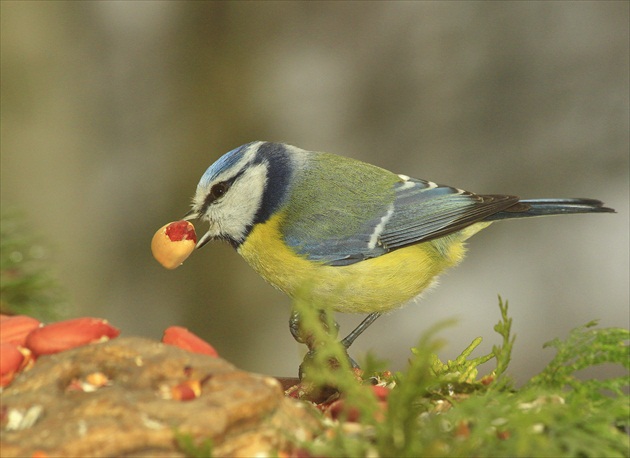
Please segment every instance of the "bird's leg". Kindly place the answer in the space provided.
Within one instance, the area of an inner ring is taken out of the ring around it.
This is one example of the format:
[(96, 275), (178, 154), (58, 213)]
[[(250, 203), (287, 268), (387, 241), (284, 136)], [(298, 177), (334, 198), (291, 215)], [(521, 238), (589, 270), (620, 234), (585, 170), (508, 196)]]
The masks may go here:
[[(305, 356), (303, 361), (299, 368), (299, 378), (302, 380), (309, 367), (312, 367), (313, 361), (317, 352), (322, 351), (321, 348), (324, 342), (316, 340), (312, 332), (305, 330), (302, 324), (302, 315), (299, 311), (294, 309), (291, 314), (289, 321), (289, 325), (290, 331), (296, 341), (305, 344), (309, 350)], [(319, 314), (319, 319), (324, 329), (332, 338), (336, 339), (338, 334), (339, 327), (338, 323), (329, 316), (329, 312), (320, 309)], [(352, 368), (358, 368), (358, 364), (349, 356), (346, 350), (349, 345), (343, 344), (346, 357)], [(331, 358), (328, 363), (332, 367), (338, 367), (339, 363), (336, 358)], [(353, 340), (360, 334), (360, 331), (354, 332), (354, 336), (350, 339)]]
[(368, 315), (361, 323), (342, 340), (341, 339), (341, 344), (347, 349), (350, 347), (357, 337), (369, 327), (381, 314), (380, 312), (373, 312)]

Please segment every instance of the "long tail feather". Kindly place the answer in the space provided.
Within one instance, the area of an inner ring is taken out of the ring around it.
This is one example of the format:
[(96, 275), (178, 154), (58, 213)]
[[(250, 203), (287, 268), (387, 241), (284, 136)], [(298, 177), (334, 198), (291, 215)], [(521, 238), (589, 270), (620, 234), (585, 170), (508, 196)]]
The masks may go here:
[(604, 206), (603, 202), (593, 199), (582, 198), (560, 199), (548, 198), (550, 199), (536, 199), (522, 200), (507, 209), (487, 217), (483, 221), (493, 221), (505, 219), (564, 214), (591, 213), (599, 213), (603, 212), (614, 213), (616, 210)]

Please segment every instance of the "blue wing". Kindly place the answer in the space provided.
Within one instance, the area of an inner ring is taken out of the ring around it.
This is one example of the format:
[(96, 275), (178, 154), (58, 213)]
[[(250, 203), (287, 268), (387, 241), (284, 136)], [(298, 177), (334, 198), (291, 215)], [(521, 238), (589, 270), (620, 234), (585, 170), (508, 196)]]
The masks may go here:
[(440, 185), (430, 182), (410, 178), (406, 182), (396, 184), (396, 195), (393, 214), (380, 235), (380, 239), (384, 246), (390, 250), (407, 246), (441, 237), (463, 229), (517, 203), (520, 199), (516, 196), (500, 195), (479, 195), (451, 187)]
[[(378, 211), (374, 212), (349, 235), (347, 234), (317, 240), (307, 235), (318, 231), (292, 231), (290, 227), (285, 229), (285, 240), (297, 253), (307, 256), (310, 260), (321, 261), (329, 265), (338, 266), (347, 265), (382, 255), (396, 249), (442, 237), (462, 229), (491, 215), (514, 205), (519, 199), (514, 196), (492, 195), (477, 195), (454, 188), (416, 179), (402, 177), (394, 185), (393, 198), (379, 205)], [(356, 219), (365, 216), (354, 204), (351, 208), (329, 210), (330, 214), (322, 213), (318, 215), (317, 221), (325, 222), (328, 218), (335, 219), (338, 227), (343, 227), (343, 221), (338, 220), (346, 218), (349, 226), (356, 226)], [(319, 224), (315, 220), (310, 224)]]

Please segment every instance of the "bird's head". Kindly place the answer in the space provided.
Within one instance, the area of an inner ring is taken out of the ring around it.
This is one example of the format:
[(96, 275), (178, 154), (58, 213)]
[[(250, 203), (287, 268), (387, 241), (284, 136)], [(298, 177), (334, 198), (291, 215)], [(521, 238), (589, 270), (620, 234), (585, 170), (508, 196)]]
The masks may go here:
[(191, 210), (184, 219), (197, 219), (209, 222), (209, 230), (198, 240), (197, 249), (214, 239), (228, 240), (236, 248), (242, 243), (255, 225), (264, 222), (280, 208), (287, 195), (298, 161), (297, 157), (302, 150), (283, 144), (257, 141), (243, 145), (225, 154), (207, 169), (198, 183)]

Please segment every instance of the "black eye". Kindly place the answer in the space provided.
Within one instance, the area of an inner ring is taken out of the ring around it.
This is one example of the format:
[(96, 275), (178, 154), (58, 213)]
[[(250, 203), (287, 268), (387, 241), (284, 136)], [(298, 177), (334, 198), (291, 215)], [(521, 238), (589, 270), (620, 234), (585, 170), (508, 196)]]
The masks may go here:
[(211, 187), (210, 194), (211, 195), (209, 195), (212, 200), (216, 200), (223, 196), (228, 190), (229, 188), (229, 183), (227, 182), (220, 182)]

